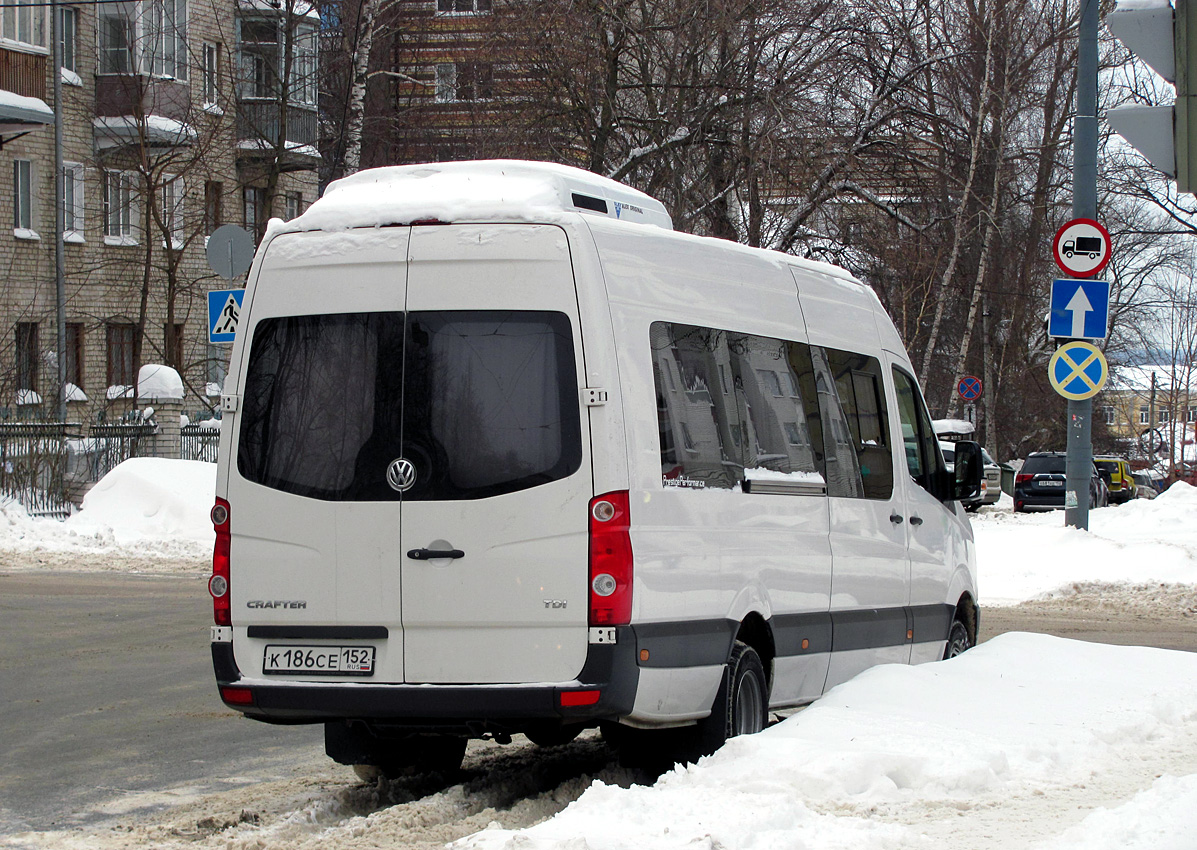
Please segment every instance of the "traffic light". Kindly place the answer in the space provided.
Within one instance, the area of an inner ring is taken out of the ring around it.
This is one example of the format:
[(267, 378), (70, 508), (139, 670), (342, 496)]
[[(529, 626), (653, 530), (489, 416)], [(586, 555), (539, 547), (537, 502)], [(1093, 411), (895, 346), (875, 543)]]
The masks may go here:
[(1115, 9), (1106, 16), (1106, 23), (1112, 33), (1142, 61), (1176, 87), (1175, 106), (1121, 107), (1109, 110), (1106, 116), (1112, 128), (1134, 146), (1159, 170), (1175, 178), (1180, 192), (1197, 192), (1197, 50), (1197, 0), (1175, 0), (1175, 8), (1165, 4), (1154, 5), (1143, 3)]

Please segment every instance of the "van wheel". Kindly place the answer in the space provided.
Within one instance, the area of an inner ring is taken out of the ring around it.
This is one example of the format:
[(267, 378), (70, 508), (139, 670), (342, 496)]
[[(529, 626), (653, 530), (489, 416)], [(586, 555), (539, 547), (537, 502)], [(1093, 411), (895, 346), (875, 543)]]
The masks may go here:
[(961, 621), (954, 620), (950, 629), (943, 658), (946, 660), (958, 656), (973, 646), (967, 630)]
[(709, 717), (698, 723), (698, 746), (700, 755), (712, 754), (731, 737), (759, 732), (765, 727), (767, 720), (768, 696), (768, 681), (759, 655), (752, 647), (740, 641), (736, 641), (724, 672), (723, 678)]

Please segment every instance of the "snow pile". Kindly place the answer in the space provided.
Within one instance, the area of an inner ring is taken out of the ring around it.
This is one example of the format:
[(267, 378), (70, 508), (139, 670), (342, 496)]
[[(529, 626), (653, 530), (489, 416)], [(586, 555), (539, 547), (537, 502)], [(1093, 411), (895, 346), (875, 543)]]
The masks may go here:
[[(203, 559), (210, 556), (213, 536), (209, 514), (215, 494), (216, 464), (202, 462), (151, 458), (136, 458), (124, 461), (102, 478), (84, 497), (82, 509), (64, 521), (31, 517), (21, 505), (9, 499), (0, 504), (0, 549), (11, 552), (106, 553), (113, 556), (103, 562), (119, 569), (119, 560), (129, 555), (169, 558)], [(37, 560), (31, 559), (15, 566), (41, 567)], [(67, 568), (77, 567), (69, 562), (62, 564)]]
[(138, 399), (152, 399), (156, 400), (171, 399), (180, 400), (184, 398), (184, 386), (180, 375), (174, 368), (158, 364), (148, 364), (140, 367), (138, 381)]
[[(652, 787), (620, 788), (597, 783), (555, 818), (517, 833), (493, 827), (455, 844), (464, 850), (666, 850), (673, 848), (811, 848), (955, 846), (955, 842), (921, 844), (919, 837), (936, 829), (925, 813), (931, 805), (954, 815), (1001, 805), (1013, 795), (1081, 783), (1107, 771), (1131, 773), (1124, 760), (1195, 730), (1197, 718), (1197, 655), (1156, 649), (1089, 644), (1045, 636), (1014, 633), (997, 637), (953, 661), (910, 668), (896, 665), (877, 667), (832, 690), (813, 706), (758, 735), (735, 739), (696, 766), (677, 768)], [(1188, 777), (1161, 783), (1168, 792), (1149, 793), (1133, 802), (1140, 824), (1164, 817), (1191, 825), (1197, 805), (1197, 782)], [(1095, 812), (1093, 824), (1081, 824), (1072, 834), (1080, 848), (1178, 846), (1114, 841)], [(923, 811), (923, 818), (913, 826), (884, 813)], [(956, 816), (945, 822), (956, 831), (965, 826)], [(1012, 839), (1006, 847), (1029, 846)], [(1140, 840), (1153, 834), (1138, 828)]]
[(1064, 526), (1063, 511), (1014, 514), (1007, 496), (995, 508), (982, 508), (974, 517), (973, 526), (977, 543), (979, 591), (984, 605), (1012, 604), (1066, 590), (1076, 582), (1197, 584), (1197, 531), (1191, 519), (1197, 515), (1197, 488), (1179, 481), (1154, 500), (1141, 500), (1091, 511), (1088, 532)]

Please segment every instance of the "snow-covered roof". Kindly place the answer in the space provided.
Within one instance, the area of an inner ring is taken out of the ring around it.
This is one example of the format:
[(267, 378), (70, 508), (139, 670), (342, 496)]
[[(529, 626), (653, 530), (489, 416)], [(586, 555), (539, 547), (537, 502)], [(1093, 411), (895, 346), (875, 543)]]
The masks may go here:
[(191, 144), (198, 137), (195, 129), (186, 124), (173, 119), (158, 115), (148, 115), (141, 119), (131, 115), (96, 117), (93, 122), (97, 146), (102, 149), (134, 142), (140, 140), (143, 125), (146, 139), (149, 143), (170, 146)]
[(1116, 366), (1111, 369), (1109, 389), (1139, 392), (1150, 392), (1154, 373), (1156, 391), (1170, 390), (1174, 387), (1184, 390), (1188, 384), (1193, 390), (1197, 390), (1197, 370), (1181, 365), (1148, 365)]
[(568, 213), (598, 215), (672, 229), (672, 221), (663, 204), (641, 191), (590, 172), (560, 164), (511, 160), (486, 160), (377, 168), (363, 171), (332, 183), (322, 197), (297, 219), (272, 225), (271, 231), (337, 230), (434, 220), (446, 222), (481, 221), (553, 221)]
[(972, 434), (975, 428), (972, 423), (966, 420), (952, 419), (938, 419), (932, 421), (933, 429), (936, 435), (953, 434)]
[(0, 90), (0, 133), (23, 132), (31, 129), (48, 125), (54, 123), (54, 113), (43, 100), (33, 97), (22, 96), (6, 90)]

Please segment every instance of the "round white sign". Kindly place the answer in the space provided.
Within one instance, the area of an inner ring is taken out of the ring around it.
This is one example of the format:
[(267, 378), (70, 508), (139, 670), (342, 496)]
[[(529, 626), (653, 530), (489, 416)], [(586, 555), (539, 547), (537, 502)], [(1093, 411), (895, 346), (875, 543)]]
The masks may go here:
[(1091, 277), (1103, 269), (1110, 259), (1111, 245), (1109, 234), (1101, 224), (1091, 219), (1074, 219), (1066, 224), (1057, 231), (1053, 245), (1054, 258), (1060, 268), (1073, 277), (1084, 278)]

